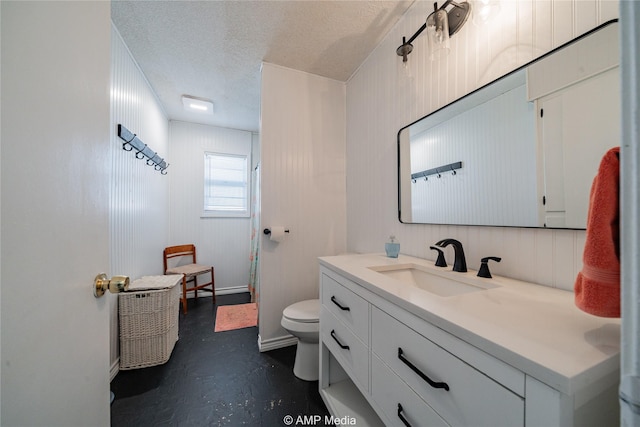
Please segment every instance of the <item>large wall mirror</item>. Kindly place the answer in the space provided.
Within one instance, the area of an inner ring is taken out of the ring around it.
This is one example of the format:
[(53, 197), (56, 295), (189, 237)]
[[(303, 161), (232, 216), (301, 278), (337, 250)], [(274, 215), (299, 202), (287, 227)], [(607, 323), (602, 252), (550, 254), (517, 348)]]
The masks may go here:
[(616, 20), (602, 25), (594, 30), (417, 121), (401, 129), (398, 134), (399, 218), (402, 223), (416, 223), (585, 229), (591, 185), (601, 159), (609, 148), (620, 145), (620, 102), (618, 24)]

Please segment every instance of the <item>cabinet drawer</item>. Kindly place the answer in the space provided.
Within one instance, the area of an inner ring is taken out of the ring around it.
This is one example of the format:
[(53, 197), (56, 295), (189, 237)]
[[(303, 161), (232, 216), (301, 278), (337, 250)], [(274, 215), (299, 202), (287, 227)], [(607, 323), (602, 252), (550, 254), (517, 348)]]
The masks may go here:
[(322, 304), (348, 327), (361, 340), (368, 346), (369, 344), (369, 303), (365, 300), (326, 274), (322, 274)]
[(323, 305), (321, 312), (320, 324), (322, 341), (340, 364), (348, 375), (360, 383), (364, 390), (369, 390), (369, 348), (361, 341), (339, 320)]
[[(466, 363), (382, 311), (374, 307), (372, 311), (372, 351), (413, 389), (445, 420), (451, 425), (470, 426), (516, 426), (524, 424), (524, 399), (510, 391), (469, 365), (474, 363), (470, 360)], [(420, 374), (437, 384), (430, 385)], [(441, 388), (443, 383), (447, 384), (448, 390)], [(398, 349), (402, 349), (401, 356)]]
[(373, 398), (386, 416), (388, 425), (395, 426), (404, 426), (401, 416), (413, 427), (423, 426), (434, 427), (446, 427), (449, 425), (405, 383), (382, 362), (375, 354), (372, 358), (372, 380), (371, 389)]

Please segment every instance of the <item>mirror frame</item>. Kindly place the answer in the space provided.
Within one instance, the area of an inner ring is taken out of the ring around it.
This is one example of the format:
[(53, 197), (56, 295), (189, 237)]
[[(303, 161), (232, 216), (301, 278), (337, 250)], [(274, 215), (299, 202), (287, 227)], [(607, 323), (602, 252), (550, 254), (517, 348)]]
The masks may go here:
[(591, 35), (610, 25), (618, 23), (620, 19), (616, 18), (607, 21), (551, 50), (540, 56), (491, 81), (439, 108), (399, 129), (397, 136), (397, 201), (398, 219), (400, 223), (405, 224), (439, 225), (462, 226), (516, 228), (563, 230), (586, 230), (583, 228), (577, 228), (559, 227), (553, 228), (549, 227), (533, 226), (498, 225), (472, 224), (436, 223), (422, 222), (402, 222), (402, 203), (401, 196), (402, 192), (401, 185), (401, 154), (400, 150), (401, 144), (401, 131), (407, 129), (432, 115), (442, 112), (442, 110), (452, 107), (453, 105), (466, 99), (494, 84), (513, 75), (567, 47), (582, 39)]

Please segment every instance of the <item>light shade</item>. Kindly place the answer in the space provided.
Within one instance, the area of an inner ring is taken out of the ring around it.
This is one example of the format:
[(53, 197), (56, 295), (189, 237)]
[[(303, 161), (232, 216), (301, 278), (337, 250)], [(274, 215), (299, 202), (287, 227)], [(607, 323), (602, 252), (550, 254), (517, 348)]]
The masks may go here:
[(187, 111), (199, 113), (204, 114), (213, 114), (213, 103), (207, 100), (186, 95), (182, 95), (182, 100), (184, 108)]
[(434, 5), (434, 12), (427, 17), (426, 26), (430, 55), (431, 60), (440, 58), (448, 55), (450, 48), (449, 35), (449, 25), (447, 12), (443, 9), (437, 9), (437, 5)]
[(500, 4), (499, 0), (475, 0), (473, 4), (473, 9), (472, 11), (474, 24), (479, 26), (483, 25), (495, 17), (499, 13), (500, 9)]

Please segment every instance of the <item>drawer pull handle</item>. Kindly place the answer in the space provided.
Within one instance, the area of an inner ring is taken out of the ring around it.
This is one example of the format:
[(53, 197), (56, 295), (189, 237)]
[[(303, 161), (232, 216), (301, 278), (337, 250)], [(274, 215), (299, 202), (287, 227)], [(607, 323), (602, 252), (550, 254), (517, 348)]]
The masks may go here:
[(433, 388), (442, 388), (449, 392), (449, 387), (447, 383), (443, 382), (436, 382), (432, 381), (429, 377), (422, 372), (404, 356), (401, 348), (399, 346), (398, 351), (398, 358), (417, 374), (424, 380)]
[(331, 336), (342, 349), (350, 350), (349, 349), (351, 348), (347, 345), (344, 345), (340, 342), (336, 336), (335, 331), (336, 330), (332, 330), (330, 334)]
[(350, 308), (348, 307), (343, 306), (336, 300), (335, 296), (332, 296), (330, 300), (342, 310), (345, 311), (350, 311)]
[(406, 418), (402, 415), (403, 409), (402, 405), (399, 402), (398, 405), (397, 415), (406, 427), (411, 427), (411, 425)]

